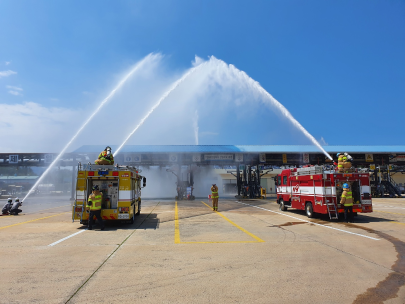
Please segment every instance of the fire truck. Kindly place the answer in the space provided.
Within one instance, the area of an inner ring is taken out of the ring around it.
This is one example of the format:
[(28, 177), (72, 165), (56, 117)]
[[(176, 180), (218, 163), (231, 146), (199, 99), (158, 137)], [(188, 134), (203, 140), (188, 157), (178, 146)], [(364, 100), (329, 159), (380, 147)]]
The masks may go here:
[(341, 173), (323, 166), (309, 166), (302, 168), (294, 168), (282, 170), (281, 174), (276, 176), (277, 194), (277, 202), (281, 211), (285, 211), (289, 208), (304, 210), (309, 218), (313, 218), (315, 213), (322, 214), (328, 214), (330, 219), (338, 219), (340, 213), (344, 212), (343, 206), (340, 201), (343, 190), (343, 184), (348, 183), (352, 191), (353, 201), (353, 211), (356, 216), (359, 213), (368, 213), (373, 211), (372, 204), (370, 184), (370, 176), (368, 172), (355, 169), (358, 172), (346, 173)]
[(139, 215), (141, 210), (141, 188), (146, 187), (146, 178), (140, 175), (140, 170), (133, 167), (125, 166), (102, 165), (90, 164), (82, 165), (79, 163), (78, 168), (76, 188), (76, 196), (72, 211), (72, 221), (80, 220), (80, 223), (86, 225), (88, 222), (89, 215), (88, 200), (89, 196), (92, 192), (92, 187), (98, 185), (100, 190), (103, 194), (101, 214), (104, 221), (129, 221), (133, 223), (136, 215)]

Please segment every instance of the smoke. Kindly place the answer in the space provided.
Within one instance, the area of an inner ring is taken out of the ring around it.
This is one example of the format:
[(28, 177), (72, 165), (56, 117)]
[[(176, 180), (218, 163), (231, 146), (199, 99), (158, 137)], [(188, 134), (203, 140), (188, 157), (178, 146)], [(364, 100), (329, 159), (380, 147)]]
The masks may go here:
[(142, 170), (141, 175), (147, 177), (147, 185), (142, 191), (142, 198), (162, 198), (173, 199), (177, 195), (176, 188), (176, 184), (177, 178), (171, 173), (166, 171), (167, 167), (150, 166), (152, 167), (141, 167)]
[[(190, 166), (175, 165), (173, 166), (161, 167), (155, 166), (145, 167), (141, 167), (142, 170), (141, 175), (147, 177), (147, 186), (142, 191), (142, 198), (151, 198), (174, 199), (177, 194), (177, 175), (179, 176), (181, 181), (190, 181), (190, 170)], [(194, 174), (194, 178), (193, 195), (198, 198), (207, 198), (211, 193), (210, 188), (214, 182), (219, 188), (219, 194), (222, 195), (222, 182), (220, 177), (212, 167), (200, 167), (193, 165), (191, 168)], [(175, 175), (167, 170), (173, 170), (176, 175)]]

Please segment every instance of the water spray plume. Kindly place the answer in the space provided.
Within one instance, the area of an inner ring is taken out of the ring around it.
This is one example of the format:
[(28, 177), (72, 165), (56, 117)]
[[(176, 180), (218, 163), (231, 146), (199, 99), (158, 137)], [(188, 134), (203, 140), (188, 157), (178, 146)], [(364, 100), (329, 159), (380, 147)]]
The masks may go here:
[(268, 100), (269, 100), (271, 105), (275, 106), (281, 113), (285, 117), (296, 127), (316, 146), (331, 160), (333, 160), (331, 156), (327, 153), (315, 138), (300, 124), (284, 106), (269, 93), (256, 81), (249, 76), (244, 72), (239, 70), (235, 66), (226, 64), (224, 61), (218, 59), (213, 56), (209, 59), (218, 67), (224, 68), (228, 70), (240, 80), (245, 83), (249, 85), (252, 89), (258, 92)]
[(151, 53), (144, 58), (135, 65), (130, 71), (118, 84), (100, 104), (97, 108), (88, 118), (59, 154), (53, 161), (28, 192), (24, 198), (23, 201), (25, 200), (44, 178), (49, 172), (54, 165), (58, 162), (61, 157), (72, 143), (88, 124), (93, 118), (101, 109), (115, 94), (123, 85), (129, 78), (131, 76), (138, 70), (147, 62), (158, 58), (162, 55), (156, 54)]
[(198, 112), (196, 109), (195, 114), (194, 121), (193, 123), (194, 129), (195, 145), (199, 145), (199, 128), (198, 123), (199, 115), (198, 117)]
[(132, 132), (128, 135), (124, 141), (118, 148), (113, 155), (115, 157), (131, 137), (143, 124), (147, 119), (154, 111), (170, 94), (173, 91), (186, 79), (194, 72), (198, 69), (199, 69), (207, 63), (203, 63), (193, 68), (192, 68), (179, 79), (171, 85), (171, 86), (161, 97), (158, 101), (149, 111), (142, 119)]

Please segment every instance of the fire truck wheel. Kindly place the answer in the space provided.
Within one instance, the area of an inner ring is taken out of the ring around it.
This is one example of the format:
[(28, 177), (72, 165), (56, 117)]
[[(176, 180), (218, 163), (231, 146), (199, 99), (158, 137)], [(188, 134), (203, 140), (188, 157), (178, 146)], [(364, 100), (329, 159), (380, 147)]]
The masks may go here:
[(306, 206), (305, 210), (306, 210), (307, 217), (309, 218), (313, 218), (314, 214), (312, 205), (311, 203), (307, 203)]
[(281, 198), (279, 204), (279, 209), (282, 211), (287, 211), (287, 207), (285, 205), (283, 200)]

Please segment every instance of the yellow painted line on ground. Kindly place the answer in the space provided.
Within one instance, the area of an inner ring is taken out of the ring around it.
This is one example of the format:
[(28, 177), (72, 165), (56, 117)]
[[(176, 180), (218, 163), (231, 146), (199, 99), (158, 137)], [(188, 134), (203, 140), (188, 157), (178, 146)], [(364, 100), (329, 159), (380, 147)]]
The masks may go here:
[(384, 211), (372, 210), (375, 212), (379, 212), (392, 214), (396, 214), (400, 215), (405, 216), (405, 213), (397, 213)]
[(389, 223), (394, 223), (398, 224), (405, 225), (405, 223), (397, 222), (391, 222)]
[[(177, 200), (175, 203), (175, 234), (174, 238), (175, 244), (204, 244), (225, 243), (233, 244), (242, 243), (252, 243), (265, 242), (265, 241), (252, 234), (233, 222), (224, 216), (220, 213), (216, 211), (217, 213), (233, 225), (247, 234), (255, 239), (255, 241), (223, 241), (193, 242), (181, 242), (180, 239), (179, 221), (178, 214), (178, 209)], [(207, 207), (212, 208), (203, 202), (201, 203), (205, 204)]]
[(175, 243), (177, 244), (181, 243), (180, 240), (179, 222), (178, 217), (178, 211), (177, 200), (175, 203), (175, 234), (174, 239), (175, 237)]
[[(232, 221), (219, 212), (217, 211), (215, 211), (216, 213), (233, 225), (239, 229), (253, 238), (257, 240), (257, 242), (266, 242), (253, 234), (249, 232)], [(211, 209), (211, 207), (205, 203), (206, 202), (200, 201), (209, 208)]]
[(24, 222), (14, 224), (2, 227), (0, 227), (0, 231), (2, 229), (9, 228), (11, 227), (20, 225), (36, 221), (49, 218), (58, 216), (69, 212), (64, 212), (62, 213), (61, 213), (49, 216), (36, 219)]

